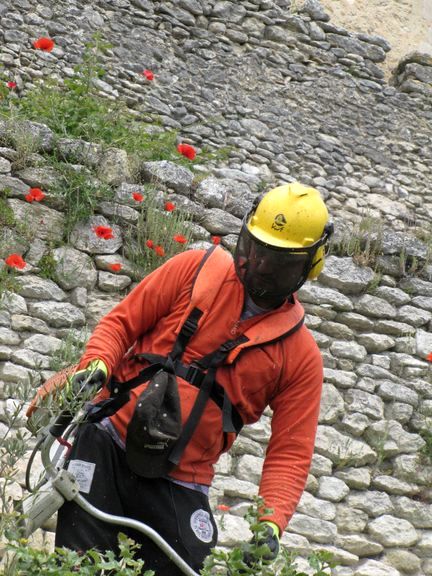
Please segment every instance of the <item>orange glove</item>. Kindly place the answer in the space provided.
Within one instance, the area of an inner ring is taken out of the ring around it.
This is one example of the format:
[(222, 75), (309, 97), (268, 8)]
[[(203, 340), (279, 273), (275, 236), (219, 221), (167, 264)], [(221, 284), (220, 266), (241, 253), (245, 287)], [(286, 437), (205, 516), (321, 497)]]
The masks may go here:
[(54, 396), (65, 387), (68, 382), (76, 380), (78, 383), (85, 379), (84, 374), (90, 371), (94, 373), (95, 378), (102, 383), (107, 378), (108, 369), (103, 361), (98, 359), (90, 362), (87, 368), (83, 370), (76, 371), (78, 366), (77, 364), (67, 367), (60, 371), (50, 378), (40, 387), (39, 387), (26, 412), (27, 419), (31, 417), (31, 416), (49, 395)]

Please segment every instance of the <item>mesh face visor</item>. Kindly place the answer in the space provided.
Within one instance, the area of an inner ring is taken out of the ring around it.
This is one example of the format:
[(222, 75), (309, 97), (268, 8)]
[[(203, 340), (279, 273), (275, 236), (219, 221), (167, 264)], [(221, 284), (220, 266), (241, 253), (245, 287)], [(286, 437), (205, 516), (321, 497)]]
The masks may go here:
[(314, 244), (308, 247), (294, 248), (284, 248), (272, 246), (261, 241), (251, 234), (246, 225), (243, 223), (234, 257), (237, 274), (250, 295), (286, 298), (299, 289), (306, 280), (312, 267), (314, 257), (318, 248), (325, 243), (327, 236), (323, 237)]

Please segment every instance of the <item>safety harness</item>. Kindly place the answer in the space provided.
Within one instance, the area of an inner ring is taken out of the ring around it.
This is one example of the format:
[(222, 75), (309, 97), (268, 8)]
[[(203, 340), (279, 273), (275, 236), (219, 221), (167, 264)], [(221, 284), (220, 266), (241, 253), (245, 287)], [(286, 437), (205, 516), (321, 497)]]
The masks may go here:
[[(97, 422), (115, 413), (130, 400), (130, 390), (150, 380), (161, 370), (180, 377), (199, 389), (195, 402), (178, 439), (171, 448), (168, 458), (171, 467), (178, 465), (179, 461), (199, 422), (209, 399), (213, 400), (220, 408), (222, 415), (223, 433), (239, 433), (243, 425), (242, 419), (236, 408), (232, 404), (225, 390), (216, 380), (216, 372), (218, 367), (224, 363), (229, 353), (240, 345), (249, 341), (248, 337), (243, 334), (233, 339), (227, 340), (215, 350), (198, 360), (194, 360), (191, 364), (184, 364), (181, 359), (190, 340), (197, 330), (199, 321), (203, 314), (202, 307), (194, 306), (181, 326), (171, 352), (166, 356), (149, 353), (136, 354), (133, 358), (139, 361), (147, 361), (151, 364), (140, 371), (138, 375), (128, 381), (120, 382), (113, 377), (108, 385), (111, 397), (89, 407), (87, 421)], [(216, 255), (214, 246), (206, 252), (197, 270), (192, 287), (192, 294), (197, 279), (204, 266), (212, 255)], [(300, 328), (304, 320), (303, 315), (297, 324), (276, 340), (290, 336)], [(215, 298), (220, 286), (216, 286), (210, 298)], [(216, 277), (222, 282), (225, 276), (219, 273)], [(209, 303), (209, 294), (205, 300)], [(209, 270), (216, 269), (209, 265)]]

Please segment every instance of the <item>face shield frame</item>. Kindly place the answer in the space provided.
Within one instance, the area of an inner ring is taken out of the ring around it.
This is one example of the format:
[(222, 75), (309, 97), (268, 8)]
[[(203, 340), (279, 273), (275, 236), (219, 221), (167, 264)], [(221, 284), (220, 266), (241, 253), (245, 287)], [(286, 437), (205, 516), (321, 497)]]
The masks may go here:
[[(321, 257), (315, 260), (316, 255), (320, 248), (326, 245), (333, 232), (333, 224), (329, 221), (325, 226), (321, 237), (311, 245), (302, 247), (280, 247), (265, 242), (256, 237), (248, 228), (247, 224), (254, 211), (253, 209), (245, 215), (234, 255), (235, 266), (238, 277), (245, 287), (249, 295), (282, 300), (289, 297), (305, 283), (314, 267), (320, 263), (325, 255), (324, 250)], [(256, 275), (260, 276), (258, 260), (268, 259), (266, 277), (274, 279), (274, 287), (264, 284), (260, 286)], [(302, 255), (305, 257), (301, 268), (296, 274), (295, 269), (299, 267), (300, 258), (295, 258)]]

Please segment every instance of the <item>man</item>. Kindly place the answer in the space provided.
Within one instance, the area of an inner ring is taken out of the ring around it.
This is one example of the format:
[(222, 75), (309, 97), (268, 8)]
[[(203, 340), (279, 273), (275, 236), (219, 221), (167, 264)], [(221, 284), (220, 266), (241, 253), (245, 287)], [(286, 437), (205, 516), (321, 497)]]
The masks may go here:
[[(324, 264), (325, 246), (332, 231), (327, 210), (317, 190), (295, 183), (274, 188), (258, 199), (244, 220), (233, 258), (219, 246), (210, 256), (199, 250), (187, 251), (171, 259), (148, 276), (98, 324), (87, 345), (73, 380), (80, 381), (86, 378), (105, 385), (98, 399), (101, 406), (116, 394), (125, 396), (111, 416), (99, 416), (80, 426), (69, 460), (69, 471), (80, 470), (80, 484), (87, 500), (106, 512), (136, 519), (151, 525), (197, 572), (217, 539), (216, 526), (208, 504), (207, 493), (213, 477), (213, 467), (222, 453), (229, 449), (242, 425), (257, 422), (267, 405), (273, 409), (272, 432), (265, 459), (259, 492), (271, 513), (261, 518), (265, 524), (271, 559), (278, 553), (278, 542), (304, 490), (314, 446), (322, 383), (322, 361), (317, 345), (303, 322), (304, 312), (294, 294), (306, 280), (317, 277)], [(81, 550), (92, 548), (115, 549), (119, 527), (95, 520), (73, 502), (66, 502), (59, 512), (55, 545)], [(140, 545), (146, 568), (155, 570), (157, 575), (176, 576), (182, 574), (152, 542), (136, 532), (128, 532)], [(179, 414), (184, 428), (180, 432)]]

